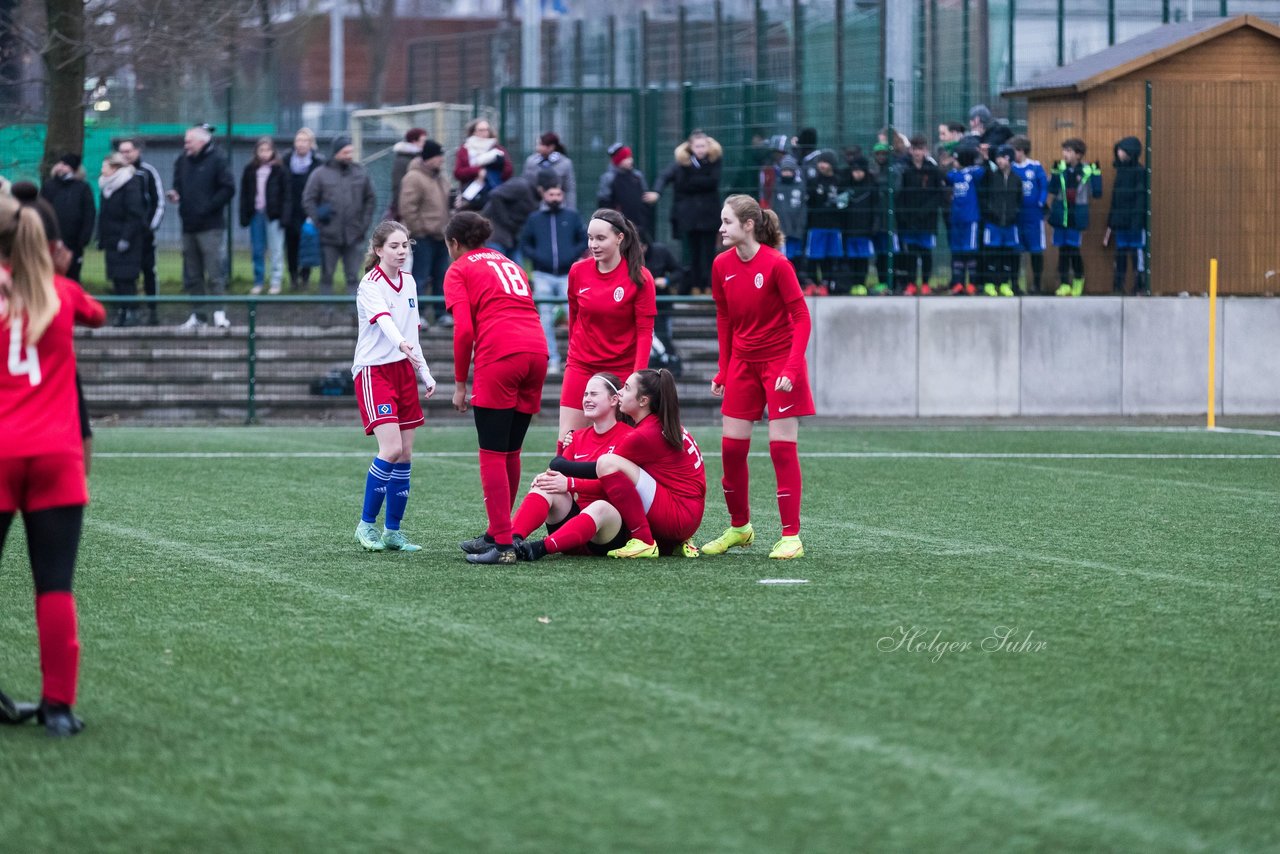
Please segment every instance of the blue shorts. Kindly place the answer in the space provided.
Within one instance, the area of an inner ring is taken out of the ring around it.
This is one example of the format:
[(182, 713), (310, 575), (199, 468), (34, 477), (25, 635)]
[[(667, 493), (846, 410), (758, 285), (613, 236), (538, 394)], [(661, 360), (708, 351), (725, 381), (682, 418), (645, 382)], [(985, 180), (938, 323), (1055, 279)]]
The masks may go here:
[(1082, 242), (1082, 233), (1079, 229), (1061, 228), (1054, 228), (1052, 243), (1055, 247), (1069, 246), (1067, 247), (1080, 247)]
[(872, 258), (876, 254), (872, 239), (868, 237), (845, 237), (845, 244), (846, 257), (853, 258)]
[(885, 232), (880, 232), (873, 236), (873, 242), (877, 253), (885, 253), (892, 251), (896, 253), (901, 251), (898, 235)]
[(789, 260), (799, 257), (803, 257), (804, 239), (799, 237), (786, 236), (785, 239), (785, 245), (784, 247), (785, 257)]
[(808, 231), (805, 254), (811, 259), (838, 258), (844, 256), (843, 236), (838, 229), (830, 229), (816, 228)]
[(969, 253), (976, 253), (979, 247), (978, 242), (979, 226), (978, 222), (966, 223), (953, 221), (949, 228), (949, 245), (952, 252)]
[(932, 250), (936, 247), (936, 233), (924, 231), (906, 231), (898, 233), (899, 238), (903, 246), (910, 248)]
[(1035, 254), (1043, 253), (1046, 245), (1044, 221), (1037, 212), (1034, 219), (1026, 218), (1020, 220), (1017, 227), (1018, 231), (1019, 241), (1023, 251)]
[(1120, 230), (1114, 232), (1116, 247), (1121, 249), (1142, 248), (1146, 245), (1146, 235), (1145, 230), (1139, 229), (1137, 230)]
[(1001, 226), (989, 224), (984, 224), (983, 231), (983, 242), (985, 246), (995, 248), (1016, 248), (1020, 246), (1019, 242), (1017, 225)]

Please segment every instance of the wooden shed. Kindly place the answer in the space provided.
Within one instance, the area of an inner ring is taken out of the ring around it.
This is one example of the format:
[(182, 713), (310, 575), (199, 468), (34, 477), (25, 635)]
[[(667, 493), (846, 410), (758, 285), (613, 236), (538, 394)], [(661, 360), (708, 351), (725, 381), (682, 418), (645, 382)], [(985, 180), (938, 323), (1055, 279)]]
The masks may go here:
[[(1111, 292), (1113, 251), (1101, 246), (1111, 199), (1115, 142), (1132, 135), (1151, 147), (1143, 154), (1151, 168), (1150, 268), (1153, 294), (1205, 293), (1211, 256), (1220, 261), (1220, 293), (1243, 295), (1280, 294), (1280, 98), (1280, 27), (1253, 15), (1244, 17), (1204, 19), (1163, 26), (1006, 91), (1008, 97), (1026, 98), (1031, 153), (1050, 171), (1061, 155), (1061, 141), (1077, 136), (1088, 144), (1087, 161), (1099, 161), (1104, 175), (1104, 198), (1094, 201), (1084, 249), (1088, 293)], [(1055, 281), (1056, 253), (1050, 246), (1046, 260), (1046, 282)], [(1148, 81), (1150, 85), (1150, 129), (1147, 133)]]

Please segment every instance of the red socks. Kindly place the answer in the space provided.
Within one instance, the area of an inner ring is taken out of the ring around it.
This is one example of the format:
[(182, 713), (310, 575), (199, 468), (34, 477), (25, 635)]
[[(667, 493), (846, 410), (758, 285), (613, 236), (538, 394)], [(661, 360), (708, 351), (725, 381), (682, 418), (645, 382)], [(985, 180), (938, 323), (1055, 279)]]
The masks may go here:
[(723, 473), (722, 484), (731, 525), (741, 527), (749, 523), (750, 519), (749, 494), (749, 476), (748, 457), (750, 446), (750, 439), (742, 439), (722, 437), (722, 459)]
[(770, 441), (770, 453), (775, 471), (777, 486), (777, 496), (783, 536), (795, 536), (799, 534), (802, 485), (802, 476), (796, 442)]
[(479, 449), (480, 476), (488, 522), (488, 532), (499, 545), (510, 545), (512, 541), (511, 537), (512, 525), (510, 513), (512, 504), (508, 471), (507, 453)]
[[(507, 452), (506, 459), (506, 466), (509, 488), (509, 495), (513, 504), (520, 490), (521, 462), (521, 450)], [(512, 507), (508, 507), (509, 513)]]
[(621, 516), (624, 528), (629, 532), (629, 536), (647, 543), (655, 543), (644, 509), (641, 499), (635, 485), (625, 472), (612, 472), (599, 478), (600, 483), (604, 489), (609, 501), (618, 511)]
[(520, 505), (512, 521), (512, 534), (526, 538), (545, 523), (549, 515), (550, 503), (546, 496), (535, 492), (529, 492)]
[(41, 668), (43, 679), (42, 697), (54, 703), (75, 704), (80, 646), (78, 642), (76, 609), (73, 595), (68, 591), (53, 591), (36, 597), (36, 617)]
[(548, 554), (561, 553), (571, 551), (587, 544), (597, 532), (596, 521), (592, 516), (586, 513), (580, 513), (567, 521), (556, 532), (545, 539), (544, 544)]

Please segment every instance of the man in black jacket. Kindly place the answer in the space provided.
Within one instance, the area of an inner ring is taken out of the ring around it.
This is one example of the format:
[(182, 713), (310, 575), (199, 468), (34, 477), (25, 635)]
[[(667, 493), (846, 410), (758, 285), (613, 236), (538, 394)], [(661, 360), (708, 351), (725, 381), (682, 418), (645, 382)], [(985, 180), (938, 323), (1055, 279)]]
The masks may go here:
[[(184, 138), (184, 154), (175, 162), (173, 186), (167, 195), (169, 201), (178, 204), (182, 226), (183, 248), (183, 286), (188, 294), (202, 296), (209, 293), (220, 296), (226, 292), (225, 209), (234, 196), (235, 187), (226, 156), (212, 142), (212, 129), (207, 125), (197, 125), (187, 131)], [(216, 327), (227, 328), (231, 325), (221, 305), (216, 305), (212, 320)], [(185, 329), (193, 329), (205, 323), (203, 313), (197, 309), (181, 327)]]
[(96, 212), (93, 191), (85, 180), (80, 154), (70, 153), (65, 155), (52, 167), (49, 179), (43, 182), (40, 193), (52, 206), (55, 212), (63, 242), (73, 256), (66, 275), (76, 281), (80, 280), (84, 249), (89, 245), (95, 233)]
[[(156, 234), (164, 215), (165, 198), (162, 179), (157, 168), (141, 158), (142, 140), (130, 138), (118, 141), (117, 150), (142, 178), (144, 200), (147, 210), (147, 227), (142, 236), (142, 275), (145, 294), (149, 297), (157, 296), (156, 261)], [(147, 325), (157, 325), (155, 302), (150, 302)]]

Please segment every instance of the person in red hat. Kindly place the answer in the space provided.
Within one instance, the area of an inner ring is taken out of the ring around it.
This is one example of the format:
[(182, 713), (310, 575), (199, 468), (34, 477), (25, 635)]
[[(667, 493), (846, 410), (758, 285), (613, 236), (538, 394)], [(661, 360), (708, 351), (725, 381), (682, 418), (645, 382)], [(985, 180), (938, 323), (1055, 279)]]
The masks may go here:
[(608, 148), (611, 164), (601, 177), (597, 194), (597, 207), (616, 210), (633, 223), (642, 235), (652, 238), (653, 233), (652, 222), (653, 206), (658, 196), (650, 191), (643, 173), (636, 167), (632, 148), (622, 143), (616, 143)]

